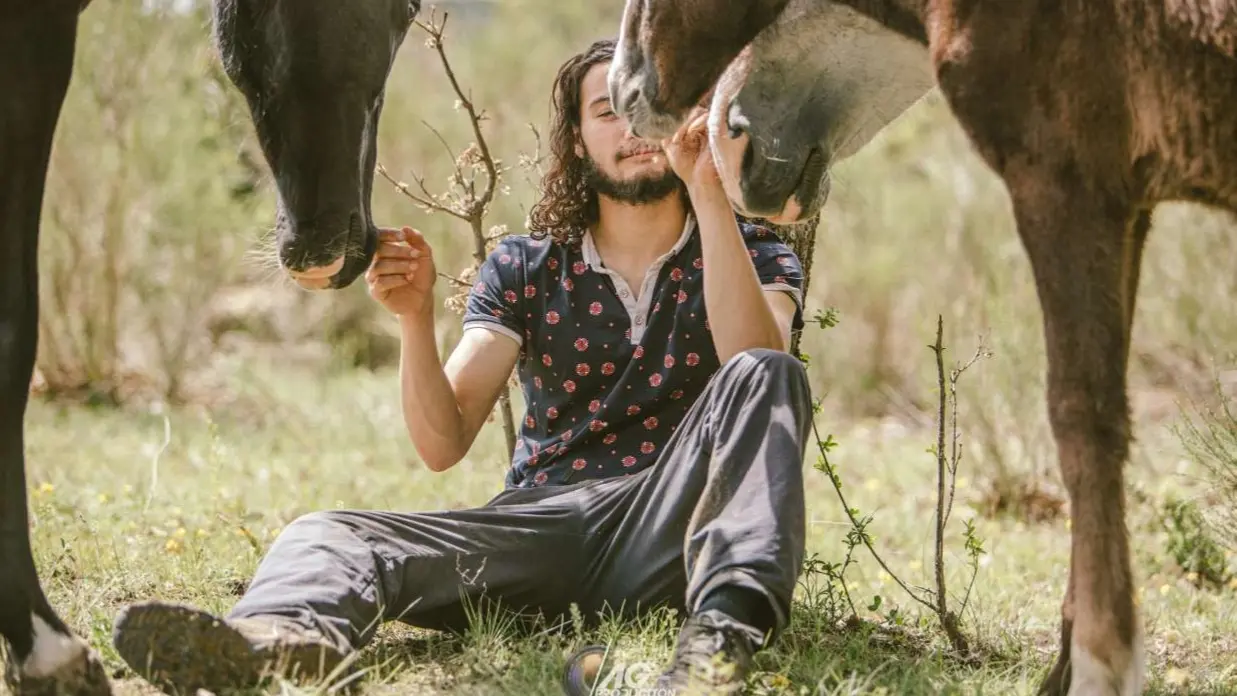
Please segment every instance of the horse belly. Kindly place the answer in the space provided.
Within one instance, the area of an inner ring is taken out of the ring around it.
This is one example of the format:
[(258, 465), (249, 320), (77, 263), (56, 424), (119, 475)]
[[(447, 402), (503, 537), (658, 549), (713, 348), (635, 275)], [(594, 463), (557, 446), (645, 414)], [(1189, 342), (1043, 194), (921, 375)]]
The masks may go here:
[(1237, 58), (1221, 45), (1199, 39), (1196, 32), (1186, 31), (1173, 22), (1170, 15), (1134, 16), (1122, 28), (1128, 63), (1128, 96), (1133, 117), (1132, 161), (1144, 179), (1148, 197), (1153, 200), (1185, 200), (1227, 208), (1237, 212)]

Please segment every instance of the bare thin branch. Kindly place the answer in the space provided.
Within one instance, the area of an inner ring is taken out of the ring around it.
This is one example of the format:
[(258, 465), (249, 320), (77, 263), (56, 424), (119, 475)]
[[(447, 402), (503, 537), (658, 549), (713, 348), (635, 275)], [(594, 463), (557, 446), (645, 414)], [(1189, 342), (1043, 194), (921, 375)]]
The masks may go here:
[(437, 272), (437, 276), (446, 280), (452, 283), (458, 287), (464, 288), (471, 287), (470, 283), (452, 275), (439, 271), (441, 272)]
[(405, 182), (397, 180), (391, 177), (384, 166), (380, 162), (376, 167), (376, 171), (395, 187), (399, 191), (419, 205), (433, 211), (446, 213), (459, 219), (467, 221), (466, 217), (453, 209), (431, 200), (432, 196), (428, 191), (419, 177), (415, 179), (424, 193), (425, 198), (413, 192)]
[(448, 14), (444, 13), (441, 23), (434, 24), (432, 17), (429, 23), (419, 21), (413, 22), (429, 34), (432, 40), (432, 47), (437, 53), (451, 86), (467, 112), (487, 176), (487, 182), (481, 194), (472, 201), (473, 211), (483, 211), (492, 200), (498, 176), (494, 160), (480, 126), (483, 114), (478, 112), (471, 98), (461, 86), (446, 54), (443, 36)]

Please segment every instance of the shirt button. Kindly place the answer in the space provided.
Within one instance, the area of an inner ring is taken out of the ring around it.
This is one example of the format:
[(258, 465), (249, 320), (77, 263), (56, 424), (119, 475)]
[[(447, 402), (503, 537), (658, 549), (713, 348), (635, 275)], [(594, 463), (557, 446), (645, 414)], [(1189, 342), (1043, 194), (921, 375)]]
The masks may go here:
[(619, 294), (620, 296), (625, 298), (629, 295), (629, 291), (625, 288), (620, 290)]
[(635, 320), (635, 324), (638, 325), (642, 325), (644, 321), (643, 317), (637, 316)]

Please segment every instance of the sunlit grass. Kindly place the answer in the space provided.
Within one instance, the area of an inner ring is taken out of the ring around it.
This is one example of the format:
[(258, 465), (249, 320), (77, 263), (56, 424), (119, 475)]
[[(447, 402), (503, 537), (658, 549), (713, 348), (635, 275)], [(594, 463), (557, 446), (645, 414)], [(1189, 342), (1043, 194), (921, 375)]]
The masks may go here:
[[(124, 603), (154, 597), (188, 602), (222, 614), (231, 606), (279, 530), (306, 511), (344, 507), (432, 510), (484, 504), (502, 486), (501, 427), (490, 425), (465, 461), (448, 473), (432, 474), (418, 462), (401, 428), (395, 375), (389, 371), (325, 377), (261, 366), (233, 376), (237, 398), (225, 408), (145, 412), (102, 410), (34, 402), (30, 418), (31, 495), (38, 563), (53, 601), (75, 628), (91, 638), (113, 670), (123, 667), (110, 646), (110, 623)], [(984, 651), (980, 665), (963, 664), (947, 657), (933, 617), (914, 605), (861, 550), (845, 579), (863, 622), (846, 626), (806, 608), (822, 589), (820, 578), (804, 575), (791, 631), (773, 649), (761, 654), (756, 680), (770, 693), (987, 693), (1030, 694), (1053, 656), (1067, 551), (1068, 518), (1036, 525), (1012, 520), (975, 518), (987, 552), (964, 621), (965, 630)], [(673, 622), (656, 615), (641, 623), (529, 638), (516, 636), (488, 619), (464, 636), (439, 635), (390, 623), (359, 658), (366, 671), (363, 693), (554, 693), (565, 656), (588, 641), (615, 640), (618, 657), (665, 661), (673, 642)], [(1156, 465), (1131, 467), (1131, 488), (1158, 494), (1130, 505), (1140, 606), (1146, 621), (1151, 675), (1165, 694), (1237, 684), (1231, 657), (1237, 646), (1237, 605), (1234, 590), (1200, 590), (1168, 559), (1155, 503), (1161, 493), (1191, 494), (1200, 485), (1165, 427), (1152, 425), (1142, 435)], [(875, 421), (835, 423), (821, 417), (818, 425), (842, 443), (831, 455), (853, 505), (876, 517), (869, 529), (894, 572), (913, 585), (931, 585), (934, 460), (926, 451), (933, 433)], [(844, 552), (845, 518), (825, 477), (805, 463), (809, 499), (808, 553), (836, 562)], [(951, 591), (959, 593), (966, 579), (960, 529), (982, 492), (964, 461), (947, 558)], [(122, 693), (141, 693), (141, 681), (122, 677)], [(865, 609), (875, 594), (884, 600), (877, 612)]]

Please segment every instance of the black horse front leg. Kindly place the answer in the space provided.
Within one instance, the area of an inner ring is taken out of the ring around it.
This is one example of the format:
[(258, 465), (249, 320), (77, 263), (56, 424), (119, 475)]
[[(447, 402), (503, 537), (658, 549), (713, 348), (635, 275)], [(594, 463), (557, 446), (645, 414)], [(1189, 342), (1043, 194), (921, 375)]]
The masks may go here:
[(37, 252), (41, 209), (51, 144), (72, 70), (79, 0), (47, 0), (24, 2), (0, 1), (0, 570), (0, 631), (12, 650), (6, 676), (16, 694), (98, 696), (112, 693), (96, 654), (66, 627), (47, 601), (36, 572), (30, 544), (24, 459), (24, 418), (37, 346), (38, 302)]

